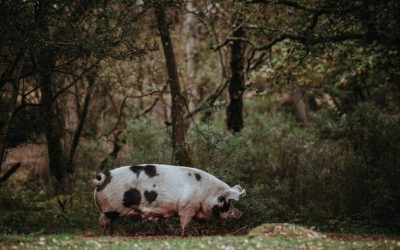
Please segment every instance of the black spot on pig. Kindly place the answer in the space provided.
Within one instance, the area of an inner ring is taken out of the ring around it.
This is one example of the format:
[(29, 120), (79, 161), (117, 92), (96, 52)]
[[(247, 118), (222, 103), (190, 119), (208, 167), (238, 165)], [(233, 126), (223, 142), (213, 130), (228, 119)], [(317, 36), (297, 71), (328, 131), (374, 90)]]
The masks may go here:
[(120, 214), (118, 212), (114, 211), (108, 211), (110, 212), (105, 212), (104, 214), (107, 218), (111, 220), (115, 220), (119, 218), (120, 216)]
[(155, 166), (153, 165), (146, 165), (145, 167), (144, 165), (144, 170), (146, 174), (147, 175), (151, 178), (157, 175), (157, 171)]
[(138, 179), (140, 173), (143, 169), (145, 167), (141, 166), (131, 166), (130, 169), (132, 172), (136, 174), (136, 175)]
[(212, 208), (212, 213), (214, 217), (219, 217), (220, 213), (225, 213), (229, 211), (230, 207), (230, 206), (229, 202), (225, 201), (224, 200), (222, 207), (218, 205), (214, 205)]
[(218, 218), (220, 214), (220, 207), (218, 205), (214, 205), (212, 208), (212, 213), (214, 217)]
[(136, 174), (137, 178), (139, 177), (141, 171), (144, 171), (147, 176), (151, 178), (159, 174), (157, 174), (156, 166), (152, 165), (147, 165), (145, 166), (131, 166), (130, 169), (132, 172)]
[[(97, 192), (99, 192), (103, 190), (111, 181), (112, 177), (111, 173), (108, 171), (107, 171), (103, 173), (105, 175), (105, 179), (103, 183), (101, 185), (97, 186)], [(101, 181), (101, 175), (97, 175), (96, 179), (99, 180), (99, 176)]]
[(188, 176), (191, 176), (193, 174), (189, 173), (188, 172)]
[(154, 201), (155, 201), (158, 195), (158, 193), (154, 191), (145, 191), (144, 194), (144, 196), (149, 203), (150, 204)]
[(134, 189), (130, 189), (124, 193), (123, 201), (123, 205), (126, 207), (130, 207), (134, 205), (139, 205), (141, 201), (141, 195), (139, 191), (140, 190)]
[(156, 184), (153, 184), (153, 188), (156, 187)]
[(194, 174), (197, 181), (200, 181), (201, 179), (201, 175), (197, 173)]
[(229, 208), (230, 208), (230, 204), (228, 202), (224, 201), (223, 205), (220, 210), (222, 213), (228, 212)]

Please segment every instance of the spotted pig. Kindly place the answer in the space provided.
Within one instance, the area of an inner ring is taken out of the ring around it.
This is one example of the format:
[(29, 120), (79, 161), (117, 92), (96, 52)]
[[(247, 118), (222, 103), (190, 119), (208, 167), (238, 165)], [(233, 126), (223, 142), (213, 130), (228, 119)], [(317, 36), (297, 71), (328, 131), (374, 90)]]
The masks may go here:
[(145, 219), (154, 221), (160, 218), (169, 218), (175, 215), (179, 216), (183, 236), (184, 234), (186, 225), (194, 218), (202, 219), (221, 218), (225, 219), (232, 218), (240, 218), (242, 212), (232, 206), (232, 200), (238, 201), (241, 197), (245, 196), (246, 191), (238, 185), (232, 187), (210, 174), (195, 168), (168, 165), (154, 164), (150, 165), (146, 164), (120, 167), (107, 172), (99, 173), (93, 181), (95, 203), (101, 213), (99, 221), (102, 226), (105, 233), (110, 233), (112, 222), (116, 219), (122, 216), (140, 216)]

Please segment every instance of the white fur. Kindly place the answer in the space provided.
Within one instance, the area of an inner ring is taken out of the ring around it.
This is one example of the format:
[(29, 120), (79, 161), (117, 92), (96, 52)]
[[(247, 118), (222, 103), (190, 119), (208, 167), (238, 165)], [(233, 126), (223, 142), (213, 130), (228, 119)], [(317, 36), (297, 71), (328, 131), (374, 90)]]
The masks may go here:
[[(157, 175), (153, 177), (149, 177), (144, 171), (140, 171), (139, 177), (127, 166), (117, 168), (110, 171), (112, 179), (101, 192), (95, 192), (95, 200), (101, 212), (116, 211), (122, 216), (137, 214), (140, 210), (140, 215), (147, 219), (151, 219), (155, 216), (162, 216), (168, 218), (178, 213), (181, 218), (182, 229), (194, 217), (204, 219), (212, 217), (212, 207), (221, 202), (217, 199), (222, 195), (228, 195), (228, 198), (237, 200), (247, 193), (238, 185), (232, 188), (228, 185), (214, 176), (196, 168), (158, 164), (150, 164), (156, 167)], [(141, 201), (140, 205), (129, 208), (123, 206), (124, 193), (128, 190), (134, 188), (138, 189), (141, 194)], [(145, 198), (143, 194), (145, 190), (158, 192), (157, 198), (150, 204)], [(195, 174), (200, 174), (201, 179), (197, 180)], [(104, 174), (101, 180), (96, 183), (101, 184), (104, 180)], [(184, 219), (188, 217), (187, 221)]]

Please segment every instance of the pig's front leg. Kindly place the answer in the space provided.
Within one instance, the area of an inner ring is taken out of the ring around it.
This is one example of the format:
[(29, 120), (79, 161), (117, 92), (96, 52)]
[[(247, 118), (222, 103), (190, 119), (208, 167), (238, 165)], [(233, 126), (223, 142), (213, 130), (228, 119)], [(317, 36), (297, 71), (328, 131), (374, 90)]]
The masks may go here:
[(185, 229), (186, 225), (188, 225), (193, 217), (194, 217), (195, 213), (195, 209), (191, 207), (187, 207), (179, 211), (180, 223), (182, 231), (182, 237), (185, 237)]

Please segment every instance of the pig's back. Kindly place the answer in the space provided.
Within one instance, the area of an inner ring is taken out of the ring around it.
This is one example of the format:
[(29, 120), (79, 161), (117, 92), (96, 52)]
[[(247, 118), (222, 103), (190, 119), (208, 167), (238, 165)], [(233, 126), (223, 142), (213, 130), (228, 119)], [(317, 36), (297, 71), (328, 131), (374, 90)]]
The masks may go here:
[[(155, 175), (151, 177), (145, 175), (137, 180), (137, 187), (147, 193), (153, 191), (157, 193), (158, 201), (157, 203), (170, 202), (179, 202), (189, 200), (200, 200), (206, 198), (210, 193), (229, 188), (229, 186), (210, 174), (198, 169), (187, 167), (158, 164), (152, 164), (155, 168)], [(136, 187), (136, 181), (132, 184)], [(139, 165), (143, 167), (147, 165)]]

